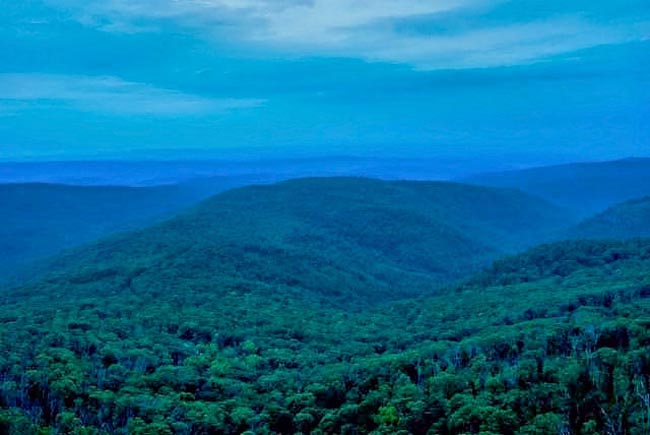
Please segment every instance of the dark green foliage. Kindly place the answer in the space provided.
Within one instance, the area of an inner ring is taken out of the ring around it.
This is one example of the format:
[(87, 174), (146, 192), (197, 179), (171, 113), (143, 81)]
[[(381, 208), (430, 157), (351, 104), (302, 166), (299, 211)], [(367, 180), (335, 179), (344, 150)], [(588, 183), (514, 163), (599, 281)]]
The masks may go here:
[(637, 158), (614, 161), (571, 164), (536, 168), (516, 171), (479, 175), (463, 180), (468, 182), (488, 186), (516, 188), (560, 205), (584, 217), (600, 212), (617, 203), (650, 195), (650, 158)]
[[(440, 289), (440, 282), (463, 274), (444, 270), (445, 264), (459, 264), (466, 272), (498, 251), (499, 244), (514, 249), (556, 225), (555, 209), (512, 192), (437, 183), (395, 183), (344, 179), (294, 181), (271, 187), (246, 188), (220, 195), (181, 217), (126, 236), (115, 237), (68, 254), (52, 265), (58, 270), (42, 281), (4, 292), (0, 307), (0, 433), (141, 434), (498, 434), (617, 434), (646, 435), (650, 429), (650, 277), (650, 239), (621, 242), (584, 241), (549, 244), (501, 261), (463, 284)], [(415, 289), (438, 289), (415, 298), (388, 302)], [(465, 216), (466, 209), (487, 204), (504, 208)], [(478, 252), (480, 261), (458, 259)], [(514, 223), (525, 231), (507, 233)]]
[[(278, 287), (289, 287), (296, 294), (325, 298), (351, 305), (358, 302), (374, 302), (430, 291), (478, 269), (505, 252), (511, 252), (533, 243), (566, 222), (566, 217), (553, 206), (515, 191), (475, 187), (449, 183), (417, 182), (389, 182), (366, 179), (338, 178), (296, 180), (269, 186), (253, 186), (230, 191), (212, 198), (190, 212), (146, 230), (109, 239), (72, 252), (49, 265), (59, 272), (51, 274), (45, 287), (52, 293), (79, 291), (108, 292), (125, 290), (155, 294), (177, 292), (179, 286), (201, 289), (215, 286), (250, 292), (267, 293)], [(63, 271), (68, 271), (63, 280), (56, 277)]]
[(618, 241), (601, 241), (597, 243), (586, 240), (573, 240), (538, 246), (530, 250), (524, 255), (504, 259), (495, 262), (492, 267), (478, 274), (471, 280), (469, 284), (490, 285), (501, 285), (521, 283), (550, 278), (562, 278), (573, 274), (586, 268), (595, 268), (602, 273), (614, 274), (619, 266), (619, 261), (634, 258), (644, 261), (650, 259), (650, 251), (645, 240), (632, 240), (626, 243)]
[(650, 237), (650, 197), (644, 197), (644, 198), (632, 200), (613, 206), (601, 213), (595, 216), (585, 220), (567, 232), (567, 237), (572, 238), (603, 239), (626, 239), (638, 237)]
[[(650, 241), (628, 243), (591, 242), (550, 245), (501, 263), (492, 270), (492, 284), (468, 284), (419, 300), (401, 302), (355, 313), (308, 301), (280, 286), (264, 295), (244, 289), (188, 286), (154, 295), (125, 288), (102, 291), (46, 293), (47, 289), (6, 295), (0, 313), (0, 374), (0, 423), (6, 433), (35, 433), (40, 428), (66, 433), (307, 433), (520, 434), (557, 433), (594, 434), (598, 433), (647, 434), (648, 426), (644, 395), (650, 391)], [(600, 261), (585, 262), (559, 274), (537, 271), (511, 285), (496, 277), (509, 261), (519, 265), (535, 264), (543, 257), (559, 264), (562, 254), (576, 250), (577, 259), (613, 250), (626, 253), (602, 267)]]

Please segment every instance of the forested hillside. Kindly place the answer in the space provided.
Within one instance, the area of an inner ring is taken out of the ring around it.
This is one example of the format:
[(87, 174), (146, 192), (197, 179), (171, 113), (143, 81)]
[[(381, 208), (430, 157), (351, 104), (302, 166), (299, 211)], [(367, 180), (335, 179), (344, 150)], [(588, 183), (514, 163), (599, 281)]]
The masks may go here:
[(579, 163), (535, 168), (523, 170), (483, 174), (464, 179), (461, 181), (487, 186), (515, 188), (540, 197), (566, 208), (583, 217), (600, 212), (617, 203), (650, 195), (650, 158), (636, 158), (623, 160), (588, 163)]
[(567, 237), (572, 238), (578, 238), (625, 239), (637, 237), (650, 237), (650, 197), (639, 198), (612, 206), (603, 212), (585, 220), (567, 232)]
[(612, 241), (567, 241), (536, 246), (519, 255), (503, 258), (504, 253), (517, 251), (557, 233), (572, 220), (554, 205), (516, 191), (436, 182), (392, 182), (355, 178), (295, 180), (267, 186), (251, 186), (224, 192), (165, 222), (78, 248), (43, 264), (29, 284), (3, 290), (0, 312), (0, 433), (141, 434), (431, 434), (450, 435), (617, 434), (646, 435), (650, 429), (648, 398), (650, 386), (650, 240)]
[[(47, 268), (55, 271), (47, 284), (49, 291), (72, 292), (107, 292), (125, 289), (156, 294), (210, 287), (216, 291), (250, 289), (265, 293), (284, 286), (306, 297), (322, 297), (350, 305), (420, 294), (477, 270), (498, 256), (531, 245), (567, 222), (567, 217), (554, 206), (515, 191), (430, 182), (395, 182), (350, 178), (296, 180), (269, 186), (253, 186), (229, 191), (214, 197), (187, 213), (148, 229), (115, 237), (76, 250), (47, 264)], [(63, 278), (56, 276), (66, 271)]]
[(108, 233), (141, 227), (163, 218), (199, 199), (180, 191), (177, 187), (140, 188), (118, 187), (90, 187), (44, 184), (0, 184), (0, 202), (2, 209), (0, 216), (0, 275), (37, 258), (56, 253), (63, 249), (96, 239)]
[(650, 0), (0, 0), (0, 435), (650, 435)]
[[(78, 274), (6, 294), (0, 310), (0, 372), (0, 431), (12, 434), (36, 433), (131, 434), (289, 434), (300, 433), (345, 434), (602, 434), (646, 434), (649, 429), (647, 398), (650, 387), (650, 241), (618, 242), (584, 242), (551, 244), (503, 261), (464, 285), (442, 290), (436, 296), (384, 305), (362, 312), (351, 312), (300, 297), (283, 285), (268, 282), (265, 294), (242, 287), (225, 287), (218, 280), (160, 291), (147, 285), (121, 286), (95, 276), (102, 285), (90, 286)], [(189, 279), (180, 258), (176, 273)]]
[(209, 196), (233, 187), (237, 187), (262, 179), (254, 177), (226, 177), (222, 178), (207, 178), (188, 181), (182, 184), (152, 187), (101, 186), (82, 186), (34, 183), (28, 184), (0, 184), (0, 202), (2, 209), (0, 216), (0, 281), (17, 269), (21, 268), (33, 261), (75, 246), (98, 239), (112, 233), (141, 228), (171, 216)]

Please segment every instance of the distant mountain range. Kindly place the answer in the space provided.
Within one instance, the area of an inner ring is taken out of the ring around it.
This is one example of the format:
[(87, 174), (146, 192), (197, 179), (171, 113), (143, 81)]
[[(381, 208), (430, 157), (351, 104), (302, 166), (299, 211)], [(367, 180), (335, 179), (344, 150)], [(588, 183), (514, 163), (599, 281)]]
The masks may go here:
[(583, 217), (600, 212), (613, 204), (632, 199), (650, 195), (650, 158), (634, 158), (614, 161), (570, 164), (535, 168), (515, 171), (482, 174), (461, 179), (465, 182), (487, 186), (516, 188), (564, 207)]
[(434, 180), (448, 179), (493, 167), (503, 167), (503, 164), (476, 161), (468, 159), (463, 160), (443, 158), (436, 159), (384, 158), (334, 156), (332, 157), (229, 161), (224, 160), (178, 161), (110, 161), (50, 162), (24, 162), (18, 163), (0, 162), (0, 183), (29, 183), (36, 182), (59, 183), (82, 185), (109, 185), (148, 186), (181, 183), (196, 179), (217, 177), (221, 178), (250, 179), (257, 182), (286, 180), (292, 178), (347, 176), (357, 176), (387, 179)]
[(294, 178), (316, 177), (351, 176), (385, 179), (434, 180), (447, 180), (478, 172), (506, 169), (513, 167), (500, 158), (452, 158), (448, 157), (410, 158), (393, 158), (338, 156), (327, 157), (270, 159), (232, 161), (211, 159), (199, 160), (140, 161), (136, 160), (110, 161), (0, 162), (0, 183), (27, 183), (40, 182), (85, 185), (110, 185), (147, 186), (182, 183), (198, 178), (253, 178), (259, 181), (277, 181)]
[[(6, 211), (0, 217), (4, 264), (17, 265), (41, 257), (0, 293), (0, 433), (189, 434), (315, 434), (551, 434), (644, 433), (647, 427), (645, 395), (650, 392), (650, 239), (636, 238), (647, 234), (648, 198), (619, 203), (579, 223), (577, 217), (602, 204), (644, 191), (644, 161), (611, 162), (624, 173), (606, 190), (598, 174), (607, 164), (576, 166), (588, 180), (573, 179), (564, 167), (508, 175), (509, 182), (530, 180), (522, 186), (540, 192), (545, 199), (515, 189), (429, 181), (386, 181), (357, 177), (303, 178), (271, 184), (269, 177), (256, 178), (260, 185), (236, 187), (247, 178), (206, 177), (167, 187), (122, 187), (13, 184), (0, 186), (0, 199)], [(553, 174), (564, 174), (567, 185), (563, 196), (552, 186)], [(565, 237), (581, 239), (544, 243)], [(554, 205), (571, 199), (569, 207)]]
[(0, 277), (21, 268), (34, 260), (58, 253), (62, 250), (95, 240), (113, 233), (141, 228), (172, 216), (210, 196), (228, 189), (258, 182), (268, 182), (273, 181), (254, 177), (212, 177), (192, 180), (180, 184), (145, 187), (50, 184), (46, 183), (20, 183), (0, 184), (0, 201), (3, 211), (0, 215)]
[(567, 238), (618, 239), (626, 239), (638, 237), (650, 237), (650, 197), (644, 197), (617, 204), (596, 215), (585, 220), (568, 231), (566, 235)]
[(253, 186), (232, 190), (213, 197), (194, 209), (153, 227), (86, 246), (59, 258), (48, 266), (59, 272), (69, 270), (62, 280), (56, 280), (68, 292), (92, 286), (99, 291), (113, 291), (129, 287), (132, 291), (165, 292), (186, 288), (210, 286), (220, 290), (261, 291), (278, 287), (289, 288), (298, 293), (348, 304), (355, 302), (375, 302), (427, 292), (477, 270), (499, 256), (535, 244), (571, 221), (558, 207), (516, 191), (438, 182), (391, 182), (358, 178), (331, 178), (294, 180), (269, 186)]
[[(71, 177), (91, 184), (86, 186), (34, 183), (13, 183), (0, 186), (0, 202), (6, 211), (0, 218), (0, 279), (34, 261), (117, 232), (141, 228), (170, 217), (206, 198), (229, 189), (252, 184), (270, 184), (282, 180), (291, 172), (300, 173), (315, 171), (318, 166), (310, 159), (294, 161), (295, 168), (285, 162), (275, 169), (277, 173), (243, 174), (251, 169), (251, 162), (231, 167), (231, 175), (191, 178), (179, 183), (145, 187), (109, 187), (92, 184), (124, 176), (122, 182), (147, 184), (155, 180), (147, 177), (168, 172), (168, 181), (212, 173), (215, 169), (214, 162), (190, 162), (186, 168), (180, 162), (155, 162), (141, 163), (96, 162), (87, 167), (84, 163), (54, 163), (20, 164), (4, 176), (30, 179), (40, 175), (29, 171), (46, 170), (54, 179)], [(581, 217), (585, 218), (619, 201), (650, 194), (650, 159), (629, 159), (620, 161), (567, 165), (477, 176), (465, 180), (472, 183), (520, 189), (554, 203), (566, 211), (566, 227), (573, 225)], [(555, 234), (529, 239), (536, 241), (566, 238), (599, 238), (646, 235), (642, 203), (632, 203), (585, 222), (576, 228), (557, 230)], [(370, 169), (365, 160), (356, 161), (348, 158), (330, 159), (336, 163), (329, 171), (351, 172)], [(437, 227), (462, 227), (478, 210), (468, 208), (465, 214), (455, 215), (450, 210), (449, 221), (440, 220)], [(506, 240), (504, 253), (515, 247)], [(397, 164), (393, 176), (405, 169)], [(269, 170), (268, 163), (259, 165), (258, 169)], [(420, 162), (422, 172), (431, 163)], [(381, 172), (385, 166), (375, 166), (374, 170)]]

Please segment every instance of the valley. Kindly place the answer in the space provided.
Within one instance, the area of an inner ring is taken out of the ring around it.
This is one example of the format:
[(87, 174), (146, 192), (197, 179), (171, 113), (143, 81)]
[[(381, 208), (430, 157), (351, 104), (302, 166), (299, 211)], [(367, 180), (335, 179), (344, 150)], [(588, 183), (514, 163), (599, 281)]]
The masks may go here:
[[(474, 186), (450, 182), (388, 181), (355, 177), (295, 179), (274, 184), (239, 187), (202, 200), (210, 189), (189, 191), (185, 185), (141, 188), (5, 185), (4, 198), (17, 206), (5, 218), (5, 229), (48, 221), (49, 234), (77, 234), (67, 250), (26, 266), (27, 274), (4, 289), (0, 309), (0, 347), (5, 350), (0, 361), (0, 428), (3, 433), (166, 434), (304, 433), (505, 434), (605, 433), (616, 425), (623, 433), (644, 434), (647, 408), (638, 395), (650, 390), (650, 242), (645, 238), (645, 198), (614, 205), (602, 213), (579, 222), (579, 214), (515, 189)], [(21, 232), (10, 232), (19, 247)]]

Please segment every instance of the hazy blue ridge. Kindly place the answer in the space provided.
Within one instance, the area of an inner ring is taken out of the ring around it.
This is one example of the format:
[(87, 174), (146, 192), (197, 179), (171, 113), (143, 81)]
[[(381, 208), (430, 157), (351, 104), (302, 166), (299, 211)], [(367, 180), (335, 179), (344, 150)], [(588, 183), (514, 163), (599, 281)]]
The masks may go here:
[(489, 186), (517, 188), (521, 190), (540, 197), (566, 208), (584, 217), (600, 212), (617, 203), (650, 195), (650, 158), (632, 158), (623, 160), (587, 163), (580, 163), (527, 169), (523, 170), (483, 174), (465, 178), (461, 181)]
[(617, 239), (628, 239), (638, 237), (650, 237), (650, 197), (646, 197), (630, 200), (610, 207), (604, 211), (592, 217), (586, 219), (570, 229), (566, 234), (566, 238)]

